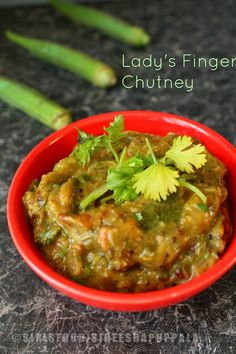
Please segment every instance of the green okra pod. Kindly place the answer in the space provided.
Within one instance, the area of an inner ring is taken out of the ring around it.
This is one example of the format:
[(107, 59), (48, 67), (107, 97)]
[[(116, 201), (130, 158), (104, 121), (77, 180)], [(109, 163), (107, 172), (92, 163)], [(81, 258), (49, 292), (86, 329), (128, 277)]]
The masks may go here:
[(21, 110), (33, 118), (55, 130), (59, 129), (65, 126), (71, 122), (71, 116), (69, 111), (61, 106), (55, 102), (49, 99), (39, 92), (35, 90), (30, 87), (18, 82), (12, 80), (4, 76), (0, 76), (0, 99)]
[(95, 85), (104, 88), (112, 86), (116, 83), (116, 75), (114, 71), (111, 67), (104, 63), (100, 61), (95, 59), (88, 55), (80, 51), (74, 50), (56, 43), (51, 42), (27, 37), (19, 35), (10, 31), (6, 31), (6, 35), (8, 39), (22, 47), (28, 50), (33, 54), (41, 59), (51, 63), (68, 70), (86, 79), (91, 82)]
[(75, 22), (86, 26), (92, 28), (100, 30), (108, 35), (128, 44), (133, 45), (138, 47), (145, 46), (150, 43), (150, 38), (149, 34), (145, 32), (142, 28), (131, 25), (126, 22), (108, 14), (83, 5), (74, 4), (67, 2), (59, 0), (49, 0), (49, 3), (53, 6), (60, 12)]

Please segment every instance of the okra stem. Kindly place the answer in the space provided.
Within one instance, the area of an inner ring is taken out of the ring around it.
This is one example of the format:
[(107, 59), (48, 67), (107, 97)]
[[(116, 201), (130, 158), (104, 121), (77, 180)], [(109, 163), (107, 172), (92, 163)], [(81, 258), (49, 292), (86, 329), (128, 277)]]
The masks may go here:
[(116, 75), (113, 69), (106, 64), (93, 58), (90, 56), (80, 51), (74, 50), (64, 46), (51, 42), (28, 37), (19, 35), (10, 31), (6, 31), (6, 35), (8, 39), (22, 47), (28, 50), (33, 54), (41, 59), (51, 63), (68, 70), (86, 79), (91, 82), (95, 85), (104, 88), (112, 86), (116, 83)]
[(130, 24), (106, 13), (83, 5), (74, 4), (66, 2), (59, 0), (49, 0), (49, 3), (54, 7), (60, 12), (75, 22), (86, 26), (92, 28), (100, 30), (108, 35), (128, 44), (140, 47), (147, 45), (150, 41), (150, 36), (142, 28), (130, 25)]
[(71, 122), (71, 117), (69, 111), (30, 87), (18, 82), (9, 79), (3, 76), (0, 76), (0, 99), (21, 110), (33, 118), (55, 130), (59, 129), (65, 126)]

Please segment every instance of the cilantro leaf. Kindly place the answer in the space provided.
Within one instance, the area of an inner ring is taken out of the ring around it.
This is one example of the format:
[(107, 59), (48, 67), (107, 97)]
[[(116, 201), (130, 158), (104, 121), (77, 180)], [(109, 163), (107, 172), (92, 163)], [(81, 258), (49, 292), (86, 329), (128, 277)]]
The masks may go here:
[(79, 141), (79, 143), (73, 151), (71, 155), (78, 159), (80, 162), (82, 166), (84, 166), (88, 163), (89, 163), (91, 158), (91, 154), (95, 151), (100, 143), (100, 137), (95, 137), (86, 133), (83, 131), (79, 130), (78, 143)]
[(89, 140), (94, 139), (94, 136), (91, 135), (86, 133), (87, 132), (81, 131), (83, 130), (78, 129), (78, 139), (77, 139), (80, 144), (82, 144)]
[(93, 153), (99, 146), (102, 143), (104, 147), (110, 150), (114, 156), (117, 163), (119, 159), (118, 155), (113, 146), (118, 144), (118, 140), (123, 136), (124, 124), (124, 119), (121, 114), (117, 116), (116, 115), (113, 122), (110, 122), (109, 127), (104, 128), (104, 132), (108, 133), (96, 137), (81, 130), (78, 130), (79, 134), (78, 137), (78, 144), (74, 150), (71, 155), (77, 158), (80, 162), (83, 167), (90, 162), (91, 156)]
[(121, 181), (124, 180), (128, 179), (134, 175), (136, 173), (142, 171), (143, 167), (143, 160), (135, 156), (123, 162), (120, 167), (109, 169), (107, 179), (109, 185), (111, 189), (113, 189), (120, 185)]
[(107, 132), (107, 135), (103, 135), (102, 138), (102, 142), (105, 147), (111, 150), (112, 153), (117, 163), (119, 162), (119, 158), (117, 153), (113, 146), (113, 144), (117, 145), (119, 140), (123, 135), (124, 125), (124, 119), (122, 115), (121, 114), (117, 116), (115, 116), (114, 121), (110, 123), (108, 128), (104, 128), (104, 131)]
[(165, 157), (171, 160), (176, 166), (180, 171), (184, 171), (188, 173), (193, 172), (193, 166), (198, 169), (203, 166), (206, 162), (206, 155), (204, 146), (200, 144), (194, 145), (193, 144), (191, 137), (185, 136), (179, 136), (173, 140), (173, 143), (170, 149), (166, 152)]
[(125, 185), (120, 185), (120, 186), (116, 188), (113, 194), (113, 198), (117, 204), (121, 204), (126, 201), (131, 201), (137, 198), (138, 194), (135, 191), (131, 183)]
[[(164, 200), (172, 193), (176, 192), (178, 186), (182, 186), (189, 189), (197, 195), (205, 205), (207, 197), (195, 186), (187, 181), (189, 174), (193, 171), (193, 167), (198, 168), (202, 167), (206, 162), (206, 152), (204, 146), (200, 144), (194, 144), (191, 138), (187, 136), (178, 137), (174, 139), (171, 147), (161, 159), (157, 159), (148, 138), (145, 139), (150, 154), (144, 157), (134, 156), (125, 161), (126, 150), (125, 146), (122, 152), (120, 158), (112, 145), (119, 145), (119, 140), (123, 135), (124, 124), (123, 115), (115, 116), (114, 121), (110, 123), (109, 127), (104, 129), (107, 135), (103, 135), (96, 138), (83, 133), (80, 138), (82, 141), (81, 146), (78, 146), (78, 154), (83, 164), (90, 161), (90, 155), (98, 146), (101, 143), (112, 152), (117, 163), (117, 167), (108, 169), (106, 184), (102, 186), (88, 195), (80, 204), (83, 209), (95, 200), (99, 198), (109, 191), (114, 193), (105, 197), (105, 199), (113, 198), (116, 203), (122, 203), (129, 200), (134, 200), (139, 194), (143, 194), (147, 198), (159, 201)], [(187, 172), (180, 176), (180, 172)]]
[(134, 200), (138, 195), (133, 187), (132, 176), (133, 178), (134, 174), (143, 170), (143, 160), (137, 157), (132, 157), (122, 163), (120, 167), (114, 168), (108, 170), (107, 181), (107, 185), (111, 191), (113, 189), (113, 197), (117, 203), (121, 203), (128, 200)]
[(107, 132), (109, 139), (115, 140), (119, 140), (122, 137), (124, 129), (124, 119), (123, 115), (119, 114), (120, 115), (115, 116), (114, 121), (110, 123), (108, 128), (104, 128), (104, 131)]
[(151, 155), (147, 155), (143, 157), (143, 159), (145, 167), (148, 167), (153, 164), (153, 157)]
[(124, 160), (126, 149), (124, 147), (118, 166), (115, 168), (109, 168), (107, 176), (107, 183), (89, 194), (80, 204), (81, 208), (84, 209), (90, 204), (97, 199), (109, 191), (113, 191), (112, 198), (119, 204), (125, 201), (130, 200), (134, 200), (138, 195), (135, 191), (133, 187), (132, 178), (134, 174), (141, 171), (144, 167), (143, 160), (137, 157), (133, 157), (127, 160)]
[(137, 194), (141, 193), (147, 198), (159, 201), (162, 199), (166, 200), (167, 196), (171, 193), (176, 192), (178, 185), (179, 187), (178, 179), (179, 175), (178, 171), (174, 170), (171, 168), (160, 163), (155, 163), (143, 171), (134, 175), (133, 180), (134, 184), (134, 188)]

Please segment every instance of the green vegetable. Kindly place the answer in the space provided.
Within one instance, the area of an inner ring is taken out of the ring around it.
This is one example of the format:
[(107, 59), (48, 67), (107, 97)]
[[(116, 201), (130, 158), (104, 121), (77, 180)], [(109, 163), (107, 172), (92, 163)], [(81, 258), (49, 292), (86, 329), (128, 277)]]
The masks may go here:
[(191, 137), (187, 136), (180, 136), (175, 138), (173, 142), (172, 146), (167, 152), (165, 156), (166, 159), (169, 159), (174, 162), (174, 163), (179, 170), (189, 173), (193, 172), (193, 166), (198, 169), (203, 166), (206, 162), (206, 158), (205, 149), (203, 145), (199, 144), (192, 146), (192, 141)]
[(112, 68), (106, 64), (93, 58), (86, 54), (80, 51), (74, 50), (58, 44), (48, 41), (25, 37), (6, 30), (6, 37), (13, 42), (19, 45), (28, 50), (33, 54), (41, 59), (49, 62), (63, 68), (68, 70), (86, 79), (91, 82), (95, 85), (104, 88), (112, 86), (116, 83), (116, 75)]
[(86, 133), (80, 130), (79, 131), (79, 135), (78, 140), (79, 144), (74, 150), (71, 155), (77, 158), (80, 162), (82, 166), (84, 166), (88, 163), (90, 162), (91, 154), (96, 150), (100, 143), (100, 137), (95, 138), (93, 135), (86, 134)]
[(138, 172), (143, 170), (143, 160), (135, 156), (118, 164), (117, 168), (113, 168), (108, 170), (107, 181), (107, 186), (110, 188), (108, 189), (113, 191), (113, 198), (117, 204), (123, 203), (124, 201), (133, 200), (138, 196), (138, 194), (133, 187), (132, 176)]
[(161, 201), (161, 199), (166, 200), (169, 195), (177, 191), (179, 173), (171, 168), (164, 165), (160, 163), (155, 163), (143, 171), (133, 176), (134, 188), (137, 194), (141, 193), (147, 198), (155, 200)]
[(134, 200), (138, 195), (133, 188), (133, 184), (131, 179), (133, 175), (143, 169), (143, 161), (137, 157), (133, 157), (127, 160), (124, 160), (126, 151), (125, 147), (121, 155), (120, 160), (116, 168), (109, 168), (107, 178), (107, 183), (91, 193), (82, 201), (80, 205), (83, 210), (91, 203), (102, 196), (104, 194), (109, 191), (114, 191), (111, 197), (115, 200), (118, 205), (125, 201), (130, 200)]
[(139, 27), (133, 26), (119, 19), (108, 14), (83, 5), (77, 5), (63, 1), (59, 0), (49, 0), (49, 3), (53, 6), (60, 12), (75, 22), (101, 31), (112, 37), (113, 37), (125, 43), (139, 47), (148, 45), (150, 41), (150, 37), (143, 29)]
[(157, 161), (148, 139), (146, 141), (148, 148), (153, 159), (153, 164), (140, 173), (133, 176), (134, 188), (138, 194), (141, 193), (147, 198), (160, 201), (161, 199), (165, 200), (172, 193), (176, 192), (176, 188), (180, 185), (191, 190), (201, 199), (203, 203), (206, 203), (206, 196), (195, 186), (186, 181), (186, 176), (180, 176), (179, 171), (174, 168), (176, 167), (181, 171), (189, 173), (194, 171), (192, 165), (197, 168), (202, 167), (206, 162), (205, 148), (200, 144), (192, 146), (192, 139), (187, 136), (179, 136), (173, 140), (171, 148), (166, 152), (164, 157)]
[[(106, 199), (112, 197), (117, 204), (127, 201), (135, 199), (139, 194), (143, 194), (145, 198), (151, 199), (157, 201), (166, 200), (168, 196), (176, 191), (177, 187), (181, 186), (189, 189), (197, 195), (205, 205), (207, 197), (194, 185), (188, 182), (189, 173), (193, 172), (193, 167), (198, 168), (202, 167), (206, 162), (205, 148), (201, 144), (193, 145), (192, 139), (187, 136), (182, 136), (174, 139), (172, 145), (162, 158), (157, 160), (149, 140), (145, 139), (150, 155), (144, 157), (136, 156), (126, 159), (126, 148), (125, 146), (119, 159), (117, 153), (113, 154), (117, 163), (117, 167), (108, 169), (107, 178), (107, 183), (91, 193), (81, 202), (81, 208), (84, 209), (91, 203), (109, 191), (113, 192), (112, 196), (107, 196)], [(95, 138), (86, 135), (82, 135), (82, 144), (78, 148), (78, 158), (81, 160), (82, 164), (90, 159), (90, 154), (94, 151), (94, 146), (99, 147), (100, 142), (113, 152), (112, 144), (118, 143), (123, 134), (124, 121), (122, 116), (117, 116), (108, 128), (103, 128), (109, 135), (103, 135)], [(187, 172), (182, 175), (181, 172)]]
[(0, 76), (0, 99), (8, 103), (21, 110), (33, 118), (38, 120), (42, 123), (46, 125), (55, 130), (59, 129), (65, 126), (71, 122), (71, 117), (69, 111), (59, 105), (46, 97), (37, 91), (27, 86), (15, 81), (9, 79), (3, 76)]
[(114, 122), (111, 122), (108, 128), (104, 128), (104, 132), (108, 133), (97, 137), (87, 134), (84, 132), (79, 130), (79, 135), (78, 139), (79, 145), (78, 144), (72, 153), (72, 156), (76, 157), (80, 162), (83, 167), (90, 161), (91, 156), (96, 149), (102, 144), (111, 151), (117, 163), (119, 159), (118, 155), (113, 146), (113, 144), (118, 145), (118, 140), (122, 137), (124, 128), (124, 117), (120, 114), (114, 118)]
[(106, 128), (105, 126), (104, 131), (108, 133), (108, 135), (109, 139), (113, 140), (117, 140), (121, 138), (123, 136), (124, 124), (124, 119), (122, 115), (120, 114), (116, 116), (115, 115), (114, 121), (110, 123), (108, 128)]
[(107, 132), (107, 135), (103, 135), (101, 140), (103, 144), (106, 148), (109, 148), (113, 154), (117, 163), (119, 162), (119, 158), (118, 155), (113, 147), (113, 144), (117, 145), (119, 139), (123, 136), (124, 124), (124, 119), (122, 115), (119, 115), (114, 118), (114, 122), (111, 122), (108, 128), (104, 128), (104, 131)]

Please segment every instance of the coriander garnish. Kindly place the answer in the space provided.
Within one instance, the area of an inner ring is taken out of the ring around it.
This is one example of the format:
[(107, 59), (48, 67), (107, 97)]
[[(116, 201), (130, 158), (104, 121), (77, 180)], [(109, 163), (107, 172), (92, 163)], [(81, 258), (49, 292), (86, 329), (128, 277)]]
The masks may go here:
[(81, 208), (85, 209), (88, 205), (108, 192), (112, 193), (109, 197), (109, 201), (112, 197), (117, 204), (134, 200), (138, 195), (143, 194), (145, 198), (151, 199), (157, 201), (166, 200), (169, 195), (177, 191), (177, 188), (181, 186), (190, 190), (198, 196), (205, 206), (206, 200), (206, 196), (194, 185), (188, 181), (189, 174), (194, 172), (194, 169), (198, 169), (205, 165), (206, 161), (206, 151), (203, 145), (199, 144), (194, 144), (190, 136), (179, 136), (174, 139), (171, 146), (162, 158), (157, 159), (148, 138), (145, 139), (150, 155), (148, 168), (145, 163), (147, 156), (133, 156), (127, 159), (125, 146), (119, 157), (115, 148), (119, 143), (119, 139), (123, 136), (124, 122), (123, 116), (119, 114), (107, 128), (103, 128), (106, 134), (96, 137), (80, 132), (82, 135), (82, 142), (76, 148), (72, 154), (84, 165), (90, 161), (91, 155), (95, 149), (102, 145), (112, 152), (117, 165), (108, 169), (106, 184), (89, 194), (80, 204)]

